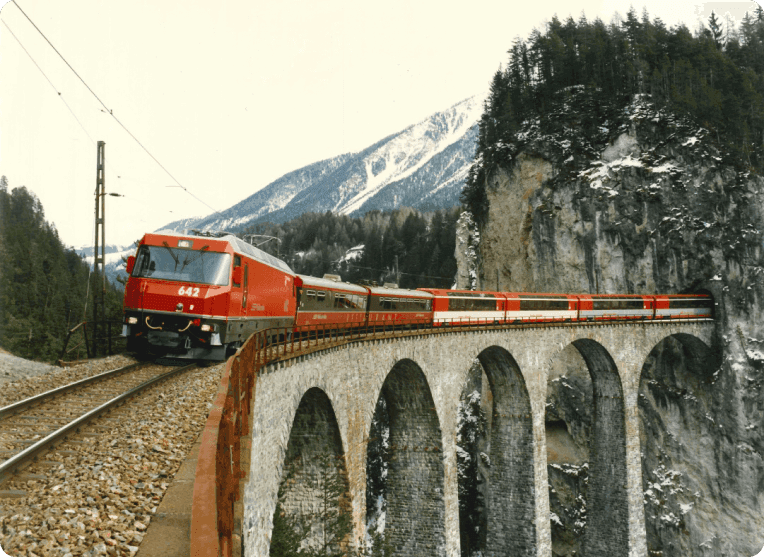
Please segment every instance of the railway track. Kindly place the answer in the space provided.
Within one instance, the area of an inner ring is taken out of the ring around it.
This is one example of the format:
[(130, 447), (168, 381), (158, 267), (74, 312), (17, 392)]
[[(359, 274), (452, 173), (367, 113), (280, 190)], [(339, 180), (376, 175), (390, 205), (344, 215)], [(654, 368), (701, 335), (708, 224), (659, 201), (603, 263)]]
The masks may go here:
[(154, 364), (138, 363), (102, 373), (56, 388), (0, 408), (0, 484), (45, 452), (79, 431), (90, 421), (160, 381), (196, 367), (195, 363), (169, 370), (165, 367)]
[[(110, 555), (135, 556), (162, 499), (205, 424), (211, 403), (218, 388), (223, 364), (176, 373), (157, 386), (133, 394), (134, 398), (79, 427), (45, 453), (23, 466), (0, 486), (0, 546), (10, 555), (80, 555), (92, 557)], [(89, 403), (74, 400), (69, 406), (81, 406), (79, 415), (100, 405), (94, 400)], [(156, 376), (171, 371), (169, 367), (151, 365)], [(32, 410), (25, 410), (9, 418), (18, 422)], [(37, 388), (38, 393), (57, 385), (51, 375), (48, 388)], [(76, 370), (76, 379), (84, 377), (84, 370)], [(36, 413), (52, 403), (34, 407)], [(61, 413), (64, 398), (55, 405)]]

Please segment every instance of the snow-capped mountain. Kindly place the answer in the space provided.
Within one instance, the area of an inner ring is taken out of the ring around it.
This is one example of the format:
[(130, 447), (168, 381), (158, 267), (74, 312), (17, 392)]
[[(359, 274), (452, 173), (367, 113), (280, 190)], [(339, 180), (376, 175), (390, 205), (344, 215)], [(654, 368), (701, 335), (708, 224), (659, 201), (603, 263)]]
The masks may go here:
[(180, 231), (192, 229), (233, 231), (260, 221), (283, 222), (306, 212), (332, 212), (340, 214), (362, 214), (375, 209), (384, 210), (404, 206), (426, 209), (449, 207), (457, 204), (475, 149), (479, 119), (482, 114), (484, 96), (474, 96), (384, 139), (358, 153), (342, 155), (312, 164), (289, 173), (227, 210), (201, 218), (176, 221), (161, 228)]
[[(135, 255), (136, 248), (134, 245), (122, 246), (107, 244), (104, 248), (104, 269), (106, 276), (111, 282), (116, 284), (117, 276), (121, 274), (124, 278), (125, 272), (125, 261), (129, 255)], [(83, 246), (73, 249), (92, 267), (93, 265), (93, 246)]]
[[(107, 265), (120, 262), (122, 257), (126, 257), (134, 254), (136, 250), (136, 246), (132, 245), (124, 246), (112, 244), (107, 244), (104, 248), (104, 252), (105, 264)], [(94, 246), (92, 245), (75, 248), (76, 253), (83, 257), (88, 264), (92, 265), (94, 260), (93, 256)]]
[[(107, 244), (104, 249), (104, 255), (105, 263), (104, 268), (107, 279), (114, 284), (117, 284), (117, 276), (125, 277), (125, 261), (128, 256), (136, 254), (136, 245), (131, 245), (123, 246), (119, 245)], [(94, 248), (91, 244), (90, 246), (83, 246), (74, 248), (76, 253), (85, 259), (88, 265), (92, 267), (94, 259), (93, 254)]]

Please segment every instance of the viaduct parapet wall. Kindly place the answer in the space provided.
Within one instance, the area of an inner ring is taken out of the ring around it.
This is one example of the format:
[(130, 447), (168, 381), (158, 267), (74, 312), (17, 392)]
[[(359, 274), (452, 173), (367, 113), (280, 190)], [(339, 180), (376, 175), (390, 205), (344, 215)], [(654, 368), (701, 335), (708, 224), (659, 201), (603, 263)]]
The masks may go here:
[[(668, 337), (677, 338), (701, 359), (710, 346), (714, 329), (713, 322), (675, 323), (623, 324), (468, 331), (357, 342), (265, 367), (257, 378), (251, 423), (251, 466), (244, 496), (243, 539), (245, 556), (268, 556), (274, 514), (288, 456), (300, 451), (304, 469), (325, 465), (324, 454), (339, 460), (341, 477), (348, 489), (343, 502), (352, 509), (352, 543), (364, 540), (366, 515), (366, 465), (371, 423), (379, 397), (384, 392), (390, 419), (390, 468), (388, 473), (386, 537), (396, 556), (460, 555), (456, 446), (458, 405), (474, 359), (480, 359), (493, 395), (490, 459), (490, 495), (487, 502), (486, 555), (551, 556), (551, 539), (545, 425), (548, 373), (553, 362), (571, 344), (578, 350), (591, 374), (594, 396), (594, 421), (590, 452), (588, 515), (584, 544), (586, 555), (646, 556), (637, 397), (642, 369), (650, 351)], [(316, 496), (292, 477), (283, 489), (292, 490), (285, 499), (304, 509), (315, 504)]]

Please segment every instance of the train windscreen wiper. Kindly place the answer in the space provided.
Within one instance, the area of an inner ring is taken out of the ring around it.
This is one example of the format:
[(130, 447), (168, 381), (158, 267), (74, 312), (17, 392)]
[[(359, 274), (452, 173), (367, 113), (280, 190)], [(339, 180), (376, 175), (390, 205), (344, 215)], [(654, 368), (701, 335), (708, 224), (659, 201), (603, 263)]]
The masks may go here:
[(166, 241), (163, 241), (163, 247), (165, 247), (168, 251), (173, 259), (175, 263), (175, 269), (173, 270), (177, 270), (177, 266), (179, 263), (179, 259), (175, 254)]
[[(182, 266), (179, 272), (182, 272), (186, 266), (200, 258), (204, 253), (205, 251), (209, 249), (209, 245), (205, 245), (199, 250), (199, 254), (191, 259), (189, 259), (187, 255), (185, 259)], [(203, 265), (202, 267), (202, 273), (203, 271)]]

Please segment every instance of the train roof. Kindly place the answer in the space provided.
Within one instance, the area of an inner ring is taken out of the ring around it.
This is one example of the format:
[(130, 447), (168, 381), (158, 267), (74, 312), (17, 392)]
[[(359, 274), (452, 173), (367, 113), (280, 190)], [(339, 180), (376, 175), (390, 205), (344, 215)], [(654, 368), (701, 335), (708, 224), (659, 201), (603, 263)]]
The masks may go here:
[(396, 288), (383, 287), (369, 287), (370, 290), (373, 295), (382, 296), (402, 296), (422, 298), (433, 298), (434, 296), (429, 292), (418, 290), (411, 290)]
[(503, 298), (506, 294), (506, 293), (491, 291), (475, 291), (463, 289), (459, 290), (436, 288), (420, 288), (416, 290), (432, 293), (437, 296), (462, 297), (479, 297), (486, 298), (490, 297), (499, 298)]
[(347, 291), (360, 293), (364, 295), (368, 293), (368, 289), (358, 285), (323, 278), (319, 278), (305, 275), (297, 275), (298, 278), (302, 280), (304, 286), (308, 286), (316, 288), (322, 288)]
[[(291, 275), (296, 275), (285, 262), (269, 254), (231, 234), (227, 234), (219, 237), (213, 236), (209, 237), (210, 240), (227, 242), (232, 245), (234, 251), (244, 254), (255, 260), (280, 270)], [(161, 230), (150, 234), (161, 236), (170, 236), (187, 238), (197, 240), (205, 238), (206, 237), (192, 234), (181, 234), (173, 230)]]

